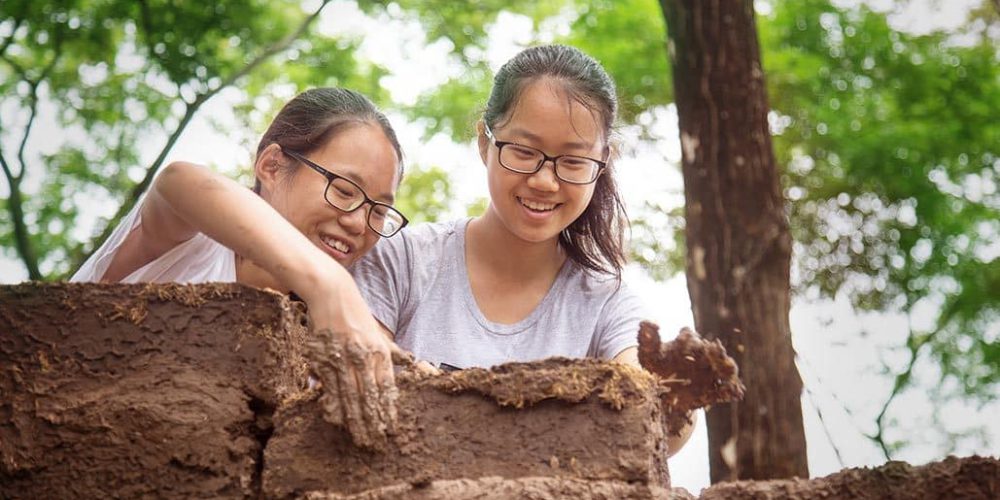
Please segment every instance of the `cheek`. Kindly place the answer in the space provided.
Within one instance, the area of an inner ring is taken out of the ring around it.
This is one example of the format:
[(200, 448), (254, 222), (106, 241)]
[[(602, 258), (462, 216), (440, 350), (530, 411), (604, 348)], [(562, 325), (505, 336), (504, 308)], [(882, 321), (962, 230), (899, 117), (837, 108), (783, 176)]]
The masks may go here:
[(516, 184), (519, 179), (517, 175), (508, 171), (495, 162), (491, 162), (487, 164), (487, 176), (488, 186), (490, 193), (494, 198), (506, 195)]
[(579, 206), (579, 211), (582, 213), (589, 205), (592, 202), (595, 190), (593, 186), (576, 188), (580, 191), (575, 194), (574, 198), (576, 199)]

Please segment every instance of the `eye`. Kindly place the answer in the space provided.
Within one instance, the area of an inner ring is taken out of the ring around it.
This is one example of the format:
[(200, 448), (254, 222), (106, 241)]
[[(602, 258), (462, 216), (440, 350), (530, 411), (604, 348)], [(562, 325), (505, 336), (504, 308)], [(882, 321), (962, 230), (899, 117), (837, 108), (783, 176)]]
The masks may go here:
[(384, 219), (389, 212), (389, 208), (382, 205), (377, 205), (373, 205), (371, 215), (380, 219)]
[(356, 197), (360, 194), (358, 188), (354, 185), (346, 180), (341, 178), (336, 178), (330, 185), (329, 194), (336, 196), (343, 199), (352, 199)]
[(507, 147), (514, 155), (521, 159), (530, 159), (534, 158), (538, 156), (538, 152), (530, 148), (514, 144), (512, 144)]
[(587, 158), (571, 156), (565, 156), (560, 159), (560, 168), (569, 171), (585, 173), (597, 168), (598, 164), (594, 160)]

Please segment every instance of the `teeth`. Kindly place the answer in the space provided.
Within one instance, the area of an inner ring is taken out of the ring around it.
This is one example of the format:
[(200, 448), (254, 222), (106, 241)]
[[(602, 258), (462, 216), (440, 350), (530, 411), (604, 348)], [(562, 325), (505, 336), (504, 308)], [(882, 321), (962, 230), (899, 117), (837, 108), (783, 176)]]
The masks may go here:
[(347, 244), (339, 240), (334, 239), (326, 237), (322, 237), (322, 241), (329, 246), (330, 246), (341, 252), (345, 253), (349, 253), (349, 248)]
[(529, 209), (537, 211), (549, 211), (554, 209), (558, 204), (541, 203), (521, 198), (519, 198), (520, 202)]

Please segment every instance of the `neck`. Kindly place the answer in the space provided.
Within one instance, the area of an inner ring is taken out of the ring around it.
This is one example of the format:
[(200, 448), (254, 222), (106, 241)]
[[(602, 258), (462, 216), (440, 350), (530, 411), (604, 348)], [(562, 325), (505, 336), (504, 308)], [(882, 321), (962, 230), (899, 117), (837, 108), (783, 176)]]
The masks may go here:
[(285, 293), (289, 292), (288, 288), (281, 284), (270, 273), (253, 262), (237, 254), (236, 259), (236, 272), (237, 282), (259, 288), (270, 288)]
[(497, 275), (518, 279), (525, 277), (536, 277), (555, 274), (561, 268), (566, 258), (565, 254), (559, 246), (558, 237), (540, 242), (529, 242), (519, 238), (505, 227), (490, 207), (485, 214), (471, 221), (467, 227), (466, 242), (466, 257), (489, 269)]

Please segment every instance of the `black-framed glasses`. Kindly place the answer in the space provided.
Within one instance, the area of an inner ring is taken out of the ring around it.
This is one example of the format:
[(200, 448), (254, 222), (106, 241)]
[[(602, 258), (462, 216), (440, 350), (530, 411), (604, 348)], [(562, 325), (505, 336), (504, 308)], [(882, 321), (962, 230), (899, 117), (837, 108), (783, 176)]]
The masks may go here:
[(607, 164), (606, 162), (586, 157), (574, 155), (565, 155), (551, 156), (535, 148), (514, 143), (497, 140), (488, 125), (484, 125), (485, 134), (498, 149), (499, 164), (510, 171), (522, 174), (533, 174), (539, 171), (546, 161), (553, 161), (556, 178), (571, 184), (589, 184), (595, 182)]
[(331, 172), (300, 154), (294, 151), (282, 149), (284, 153), (301, 162), (321, 174), (327, 179), (328, 183), (324, 193), (324, 198), (330, 205), (339, 210), (350, 213), (367, 204), (371, 204), (371, 209), (367, 213), (366, 221), (369, 228), (384, 237), (391, 237), (408, 224), (408, 219), (391, 205), (370, 198), (359, 185), (349, 179)]

